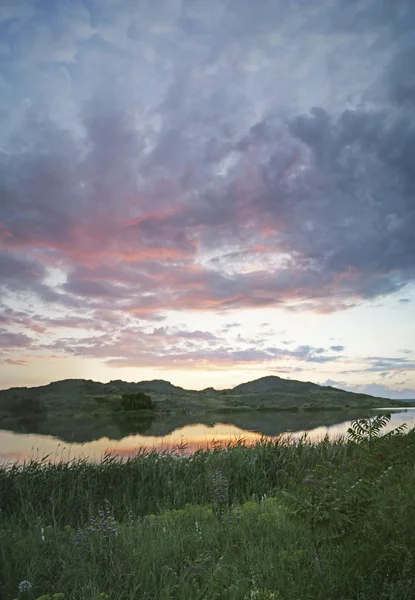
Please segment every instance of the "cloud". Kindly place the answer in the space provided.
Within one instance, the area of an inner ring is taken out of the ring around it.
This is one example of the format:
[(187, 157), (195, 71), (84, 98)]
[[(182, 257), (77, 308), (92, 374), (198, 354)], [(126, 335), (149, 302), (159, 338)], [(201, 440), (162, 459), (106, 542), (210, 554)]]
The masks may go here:
[(288, 372), (302, 370), (301, 364), (322, 364), (336, 361), (340, 357), (328, 353), (325, 349), (304, 345), (292, 350), (267, 345), (264, 339), (238, 339), (236, 343), (225, 335), (216, 335), (211, 332), (199, 330), (189, 330), (178, 327), (163, 326), (151, 329), (128, 327), (77, 338), (71, 337), (66, 338), (62, 336), (51, 342), (46, 340), (37, 347), (44, 352), (57, 352), (84, 358), (97, 358), (105, 361), (106, 365), (112, 367), (166, 367), (178, 369), (188, 368), (207, 369), (227, 369), (260, 364), (271, 367), (277, 364)]
[[(136, 367), (140, 366), (155, 367), (165, 367), (182, 370), (183, 368), (221, 370), (236, 369), (241, 366), (248, 367), (261, 365), (271, 367), (282, 359), (289, 358), (311, 362), (326, 362), (333, 359), (323, 357), (318, 361), (311, 358), (304, 358), (293, 354), (287, 355), (277, 349), (260, 350), (254, 347), (236, 350), (229, 346), (222, 346), (204, 350), (189, 348), (182, 352), (172, 351), (163, 353), (141, 352), (128, 357), (124, 351), (122, 357), (107, 359), (106, 364), (111, 367)], [(292, 372), (302, 371), (301, 367), (294, 368), (278, 367), (278, 372)]]
[(380, 384), (368, 384), (360, 387), (360, 392), (376, 396), (394, 399), (410, 400), (409, 399), (415, 400), (415, 389), (403, 388), (405, 389), (394, 389), (390, 387)]
[(389, 81), (390, 91), (392, 100), (402, 106), (409, 105), (414, 105), (415, 101), (415, 79), (414, 75), (415, 67), (415, 45), (412, 38), (410, 43), (404, 45), (400, 52), (393, 58), (391, 66), (394, 73), (393, 77)]
[(328, 386), (335, 387), (344, 388), (347, 386), (347, 382), (343, 381), (338, 381), (328, 378), (328, 379), (320, 384), (320, 385), (324, 386)]
[(0, 329), (0, 349), (9, 348), (25, 348), (31, 345), (33, 340), (28, 336), (24, 334), (20, 333), (13, 333), (3, 329)]
[[(31, 2), (5, 3), (0, 10), (0, 31), (6, 49), (0, 81), (0, 113), (9, 115), (0, 128), (0, 291), (7, 306), (32, 302), (25, 315), (13, 315), (14, 327), (46, 328), (45, 335), (60, 327), (78, 328), (88, 319), (95, 331), (109, 336), (73, 346), (80, 355), (95, 354), (112, 361), (186, 362), (185, 343), (219, 343), (209, 332), (159, 329), (143, 338), (153, 354), (140, 355), (123, 330), (139, 331), (139, 320), (158, 322), (171, 310), (216, 312), (249, 308), (283, 307), (291, 311), (337, 312), (403, 290), (415, 280), (415, 181), (412, 162), (415, 151), (415, 107), (413, 101), (413, 42), (411, 36), (415, 15), (413, 1), (345, 3), (341, 0), (294, 3), (265, 0), (258, 11), (250, 0), (213, 1), (165, 0), (160, 4), (141, 2), (139, 7), (123, 0), (107, 3), (93, 1), (71, 5), (58, 3), (51, 11)], [(225, 347), (236, 362), (267, 361), (281, 357), (318, 364), (337, 360), (344, 347), (299, 346), (296, 350)], [(195, 348), (194, 361), (211, 365), (210, 348)], [(368, 370), (391, 371), (390, 362), (372, 360)], [(168, 358), (157, 354), (156, 342), (173, 344)], [(58, 347), (69, 349), (71, 344), (63, 338)]]
[(403, 373), (409, 371), (415, 371), (415, 360), (411, 358), (391, 357), (369, 357), (365, 358), (361, 369), (343, 371), (343, 373), (379, 372), (380, 373), (388, 371), (388, 372)]
[(25, 366), (29, 364), (29, 361), (22, 358), (19, 359), (3, 358), (0, 357), (0, 364), (3, 364), (15, 366)]
[(212, 333), (207, 331), (202, 331), (198, 330), (192, 331), (184, 330), (177, 328), (173, 328), (161, 327), (153, 330), (153, 332), (149, 335), (156, 337), (167, 338), (171, 341), (186, 340), (212, 341), (220, 339)]
[(32, 259), (28, 258), (18, 257), (9, 252), (0, 252), (0, 276), (4, 286), (5, 282), (11, 290), (22, 288), (26, 286), (36, 286), (37, 284), (42, 282), (42, 278), (46, 275), (46, 270), (42, 264)]
[(400, 388), (402, 389), (395, 388), (379, 383), (359, 384), (351, 385), (344, 381), (328, 379), (320, 385), (333, 387), (357, 393), (367, 394), (372, 396), (390, 399), (415, 400), (415, 389), (407, 388)]
[(230, 323), (226, 323), (222, 326), (221, 330), (225, 332), (233, 330), (233, 329), (241, 327), (241, 323), (236, 322), (232, 322)]
[[(292, 151), (288, 163), (267, 141), (263, 150), (270, 155), (265, 163), (251, 165), (252, 179), (248, 185), (239, 171), (220, 187), (209, 192), (200, 191), (193, 204), (133, 218), (134, 205), (128, 202), (129, 194), (140, 193), (125, 175), (124, 168), (105, 168), (101, 150), (75, 169), (87, 168), (90, 160), (98, 162), (92, 167), (115, 178), (107, 184), (99, 179), (60, 208), (56, 207), (54, 186), (73, 188), (70, 174), (51, 165), (42, 167), (35, 158), (23, 161), (24, 173), (18, 168), (19, 178), (10, 183), (3, 213), (2, 243), (8, 257), (2, 260), (5, 265), (15, 262), (13, 279), (30, 284), (30, 273), (20, 257), (29, 249), (38, 261), (38, 279), (31, 284), (35, 293), (48, 265), (57, 264), (66, 272), (67, 280), (57, 291), (72, 297), (127, 299), (133, 295), (135, 281), (145, 293), (157, 294), (157, 311), (177, 306), (193, 309), (295, 305), (302, 302), (324, 312), (397, 291), (414, 278), (412, 229), (415, 211), (409, 195), (413, 185), (408, 163), (387, 164), (387, 148), (394, 146), (394, 154), (415, 143), (415, 137), (397, 135), (401, 124), (386, 125), (387, 116), (348, 110), (333, 122), (322, 108), (306, 117), (297, 117), (287, 124)], [(265, 221), (277, 228), (267, 236), (266, 254), (268, 262), (262, 263), (263, 249), (259, 254), (257, 247)], [(238, 252), (226, 253), (209, 265), (204, 258), (225, 244), (239, 247)], [(226, 192), (227, 207), (225, 213), (218, 200)], [(371, 205), (375, 196), (379, 199), (376, 219)], [(277, 139), (279, 129), (271, 128), (270, 134)], [(244, 239), (240, 239), (240, 227), (245, 227)], [(103, 204), (108, 212), (101, 215)], [(119, 129), (111, 134), (117, 138)], [(115, 202), (116, 193), (122, 197)]]
[(338, 360), (339, 356), (335, 355), (326, 354), (326, 350), (323, 348), (319, 348), (311, 347), (307, 345), (303, 345), (298, 347), (293, 351), (288, 353), (289, 355), (308, 362), (317, 363), (325, 363), (334, 361)]

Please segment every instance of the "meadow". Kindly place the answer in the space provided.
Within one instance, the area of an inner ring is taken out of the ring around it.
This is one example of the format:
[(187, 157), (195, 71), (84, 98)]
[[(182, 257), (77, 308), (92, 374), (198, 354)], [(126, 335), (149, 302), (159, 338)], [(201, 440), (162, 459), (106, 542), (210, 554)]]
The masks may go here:
[(389, 416), (381, 416), (354, 421), (346, 439), (311, 443), (304, 438), (295, 444), (286, 439), (262, 440), (254, 446), (246, 446), (243, 441), (185, 456), (178, 451), (162, 454), (143, 452), (123, 463), (108, 455), (99, 465), (80, 460), (67, 463), (32, 462), (0, 469), (0, 599), (60, 600), (311, 600), (323, 598), (333, 600), (413, 600), (415, 593), (415, 505), (412, 492), (415, 488), (415, 431), (402, 428), (381, 436)]

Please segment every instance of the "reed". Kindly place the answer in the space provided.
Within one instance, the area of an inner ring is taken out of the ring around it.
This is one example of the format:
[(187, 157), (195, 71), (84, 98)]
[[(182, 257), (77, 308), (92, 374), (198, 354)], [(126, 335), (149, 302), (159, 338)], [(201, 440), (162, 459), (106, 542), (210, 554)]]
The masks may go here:
[(415, 431), (397, 431), (395, 435), (379, 436), (383, 424), (368, 425), (361, 421), (354, 424), (348, 439), (310, 444), (305, 437), (296, 444), (285, 440), (263, 440), (251, 447), (242, 442), (197, 452), (189, 457), (173, 453), (142, 452), (125, 463), (108, 456), (100, 465), (78, 460), (68, 463), (33, 462), (0, 470), (0, 598), (42, 600), (191, 600), (308, 600), (319, 598), (372, 600), (379, 599), (413, 600), (415, 561), (415, 538), (410, 524), (415, 520), (413, 455), (415, 447)]

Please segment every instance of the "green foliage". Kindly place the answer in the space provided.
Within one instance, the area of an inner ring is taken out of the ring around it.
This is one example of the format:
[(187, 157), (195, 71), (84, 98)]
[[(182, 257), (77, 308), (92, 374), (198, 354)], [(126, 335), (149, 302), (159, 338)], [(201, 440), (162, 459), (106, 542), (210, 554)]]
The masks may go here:
[(127, 411), (146, 410), (153, 410), (154, 406), (153, 402), (150, 396), (143, 392), (139, 391), (134, 393), (124, 393), (120, 401), (120, 405), (122, 409)]
[(201, 450), (188, 457), (181, 458), (170, 452), (159, 453), (142, 450), (132, 459), (122, 462), (108, 454), (101, 464), (91, 464), (84, 460), (75, 460), (70, 463), (42, 464), (33, 461), (22, 465), (13, 465), (8, 469), (0, 468), (0, 511), (8, 518), (40, 518), (45, 525), (56, 523), (63, 525), (81, 526), (89, 518), (89, 510), (98, 509), (104, 497), (115, 507), (117, 520), (126, 517), (126, 506), (131, 505), (134, 511), (141, 516), (163, 510), (182, 508), (186, 504), (204, 504), (211, 499), (211, 476), (218, 468), (227, 474), (229, 479), (229, 505), (236, 505), (246, 501), (272, 495), (277, 490), (286, 488), (290, 483), (301, 482), (304, 477), (304, 469), (310, 469), (327, 460), (341, 464), (348, 461), (353, 447), (340, 443), (307, 444), (303, 441), (296, 445), (291, 444), (286, 440), (278, 438), (272, 441), (264, 439), (251, 447), (243, 443), (229, 444), (223, 449)]
[(406, 454), (408, 449), (413, 447), (413, 442), (408, 437), (403, 449), (393, 442), (404, 436), (406, 425), (401, 426), (382, 436), (382, 431), (390, 421), (390, 415), (379, 415), (373, 418), (353, 421), (348, 431), (349, 444), (354, 445), (354, 459), (341, 464), (326, 462), (308, 470), (301, 486), (294, 486), (295, 492), (284, 492), (286, 505), (291, 515), (298, 521), (305, 525), (309, 533), (311, 554), (315, 557), (317, 567), (320, 573), (325, 594), (331, 595), (325, 574), (326, 569), (321, 557), (321, 548), (330, 543), (337, 543), (344, 538), (349, 538), (354, 544), (358, 544), (381, 495), (392, 485), (393, 476), (400, 465), (399, 458)]
[(13, 416), (19, 417), (31, 415), (38, 415), (42, 414), (46, 412), (46, 408), (42, 402), (38, 397), (34, 397), (27, 395), (21, 398), (17, 399), (11, 406), (11, 412)]
[[(0, 470), (0, 572), (1, 598), (15, 598), (21, 581), (31, 581), (31, 599), (54, 600), (55, 589), (64, 594), (64, 600), (128, 600), (135, 598), (166, 600), (312, 600), (319, 598), (350, 600), (413, 600), (415, 561), (415, 541), (410, 523), (415, 520), (413, 459), (415, 448), (415, 431), (382, 435), (385, 423), (369, 432), (370, 423), (351, 427), (361, 438), (343, 442), (311, 444), (305, 438), (296, 444), (264, 441), (251, 448), (242, 443), (182, 457), (171, 454), (141, 453), (136, 459), (121, 463), (109, 457), (99, 466), (80, 461), (57, 465), (30, 464)], [(226, 532), (223, 528), (221, 509), (225, 510)]]
[[(353, 420), (351, 426), (348, 430), (349, 441), (362, 444), (364, 449), (365, 448), (364, 444), (368, 443), (368, 448), (371, 453), (374, 441), (378, 440), (382, 430), (390, 422), (391, 416), (390, 414), (385, 414), (383, 415), (378, 415), (372, 418), (366, 419)], [(407, 429), (407, 425), (404, 424), (387, 433), (386, 436), (403, 435)]]
[(40, 398), (27, 394), (13, 399), (10, 404), (9, 411), (10, 416), (14, 425), (14, 430), (21, 432), (38, 432), (47, 417), (47, 410), (45, 405)]
[[(321, 464), (307, 472), (300, 488), (293, 494), (286, 492), (286, 496), (289, 500), (291, 513), (308, 524), (313, 545), (318, 548), (321, 543), (347, 534), (355, 526), (359, 527), (368, 510), (375, 501), (380, 486), (385, 484), (385, 479), (390, 473), (395, 461), (381, 452), (374, 453), (376, 442), (385, 442), (394, 435), (403, 435), (405, 427), (399, 427), (382, 440), (379, 435), (390, 420), (390, 415), (380, 415), (373, 418), (353, 421), (348, 431), (349, 441), (357, 445), (354, 461), (341, 465), (328, 462)], [(378, 443), (377, 449), (381, 450)]]

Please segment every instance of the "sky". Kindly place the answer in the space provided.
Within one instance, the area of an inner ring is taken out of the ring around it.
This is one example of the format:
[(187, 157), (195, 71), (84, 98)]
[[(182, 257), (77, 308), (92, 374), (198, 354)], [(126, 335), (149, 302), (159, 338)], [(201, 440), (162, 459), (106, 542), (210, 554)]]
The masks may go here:
[(64, 378), (85, 378), (99, 381), (165, 379), (187, 388), (226, 388), (266, 375), (316, 382), (391, 398), (415, 398), (415, 2), (409, 0), (129, 0), (1, 0), (0, 5), (0, 388), (40, 385)]

